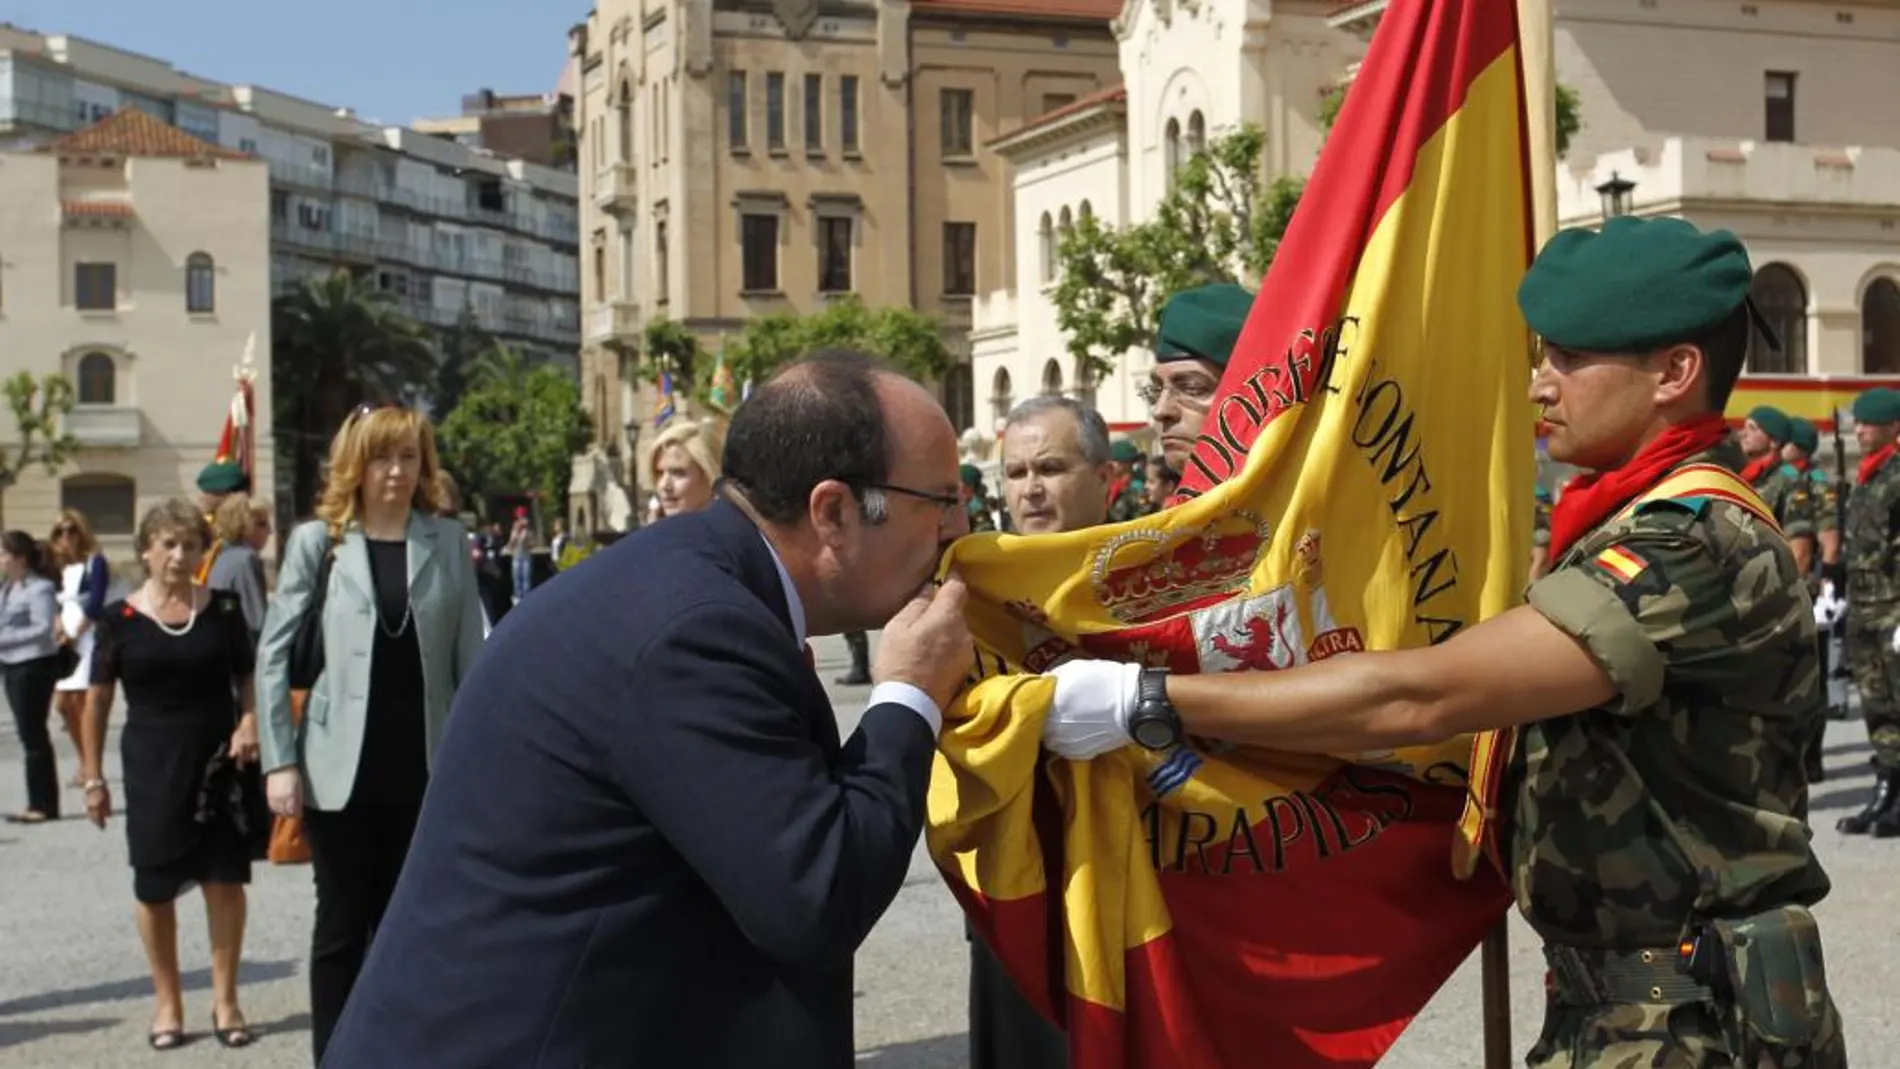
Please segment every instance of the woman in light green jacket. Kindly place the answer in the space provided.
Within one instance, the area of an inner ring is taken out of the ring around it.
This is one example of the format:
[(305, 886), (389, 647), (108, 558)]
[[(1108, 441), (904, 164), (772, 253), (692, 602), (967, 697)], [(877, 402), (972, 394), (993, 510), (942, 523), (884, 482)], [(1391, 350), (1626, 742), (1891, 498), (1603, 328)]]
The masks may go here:
[[(261, 747), (271, 810), (283, 816), (301, 815), (311, 850), (317, 894), (310, 972), (313, 1043), (318, 1061), (349, 994), (406, 856), (428, 780), (430, 761), (443, 732), (457, 687), (466, 676), (483, 641), (483, 617), (463, 525), (440, 516), (434, 431), (426, 418), (404, 407), (363, 408), (354, 413), (333, 440), (328, 477), (314, 519), (292, 531), (263, 629), (256, 674), (263, 725)], [(305, 702), (302, 725), (292, 723), (289, 652), (301, 620), (311, 609), (326, 555), (332, 558), (321, 604), (324, 666)]]

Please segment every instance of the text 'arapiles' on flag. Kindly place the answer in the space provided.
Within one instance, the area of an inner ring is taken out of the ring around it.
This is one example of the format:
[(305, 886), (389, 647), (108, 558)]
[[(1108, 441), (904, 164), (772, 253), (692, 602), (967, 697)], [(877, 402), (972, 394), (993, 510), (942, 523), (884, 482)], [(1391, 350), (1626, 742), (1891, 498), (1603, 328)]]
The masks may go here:
[(1533, 451), (1527, 388), (1529, 340), (1512, 298), (1532, 250), (1514, 0), (1392, 0), (1217, 394), (1181, 503), (1154, 517), (1057, 536), (971, 536), (948, 555), (969, 583), (980, 676), (949, 715), (931, 788), (929, 849), (976, 926), (1032, 1001), (1068, 1028), (1074, 1064), (1089, 1069), (1371, 1066), (1503, 911), (1507, 895), (1490, 867), (1461, 881), (1453, 866), (1473, 740), (1384, 753), (1294, 756), (1201, 742), (1160, 755), (1130, 747), (1085, 764), (1048, 759), (1037, 746), (1054, 681), (1035, 674), (1072, 655), (1135, 661), (1191, 672), (1282, 669), (1337, 656), (1437, 642), (1519, 601), (1528, 558)]

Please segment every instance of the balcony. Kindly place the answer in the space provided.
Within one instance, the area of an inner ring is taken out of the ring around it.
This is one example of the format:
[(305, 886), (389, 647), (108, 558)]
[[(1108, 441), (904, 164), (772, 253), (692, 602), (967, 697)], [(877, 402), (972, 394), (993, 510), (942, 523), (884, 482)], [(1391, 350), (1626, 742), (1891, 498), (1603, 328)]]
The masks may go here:
[(271, 239), (274, 244), (287, 244), (308, 250), (329, 253), (334, 251), (336, 244), (336, 236), (332, 231), (310, 228), (289, 220), (274, 220), (271, 224)]
[(135, 407), (110, 405), (78, 405), (62, 417), (62, 430), (74, 438), (83, 448), (137, 448), (142, 442), (142, 424), (139, 410)]
[(637, 195), (636, 182), (637, 170), (632, 164), (618, 163), (606, 166), (596, 172), (594, 187), (594, 200), (597, 206), (609, 212), (633, 211)]
[(594, 344), (636, 344), (643, 331), (639, 306), (631, 300), (614, 300), (595, 307), (589, 315), (588, 342)]
[(1686, 204), (1718, 204), (1731, 211), (1748, 205), (1758, 211), (1809, 208), (1836, 216), (1849, 212), (1884, 217), (1900, 200), (1900, 149), (1673, 136), (1647, 145), (1604, 154), (1579, 173), (1560, 166), (1557, 184), (1558, 216), (1563, 226), (1602, 218), (1603, 198), (1596, 188), (1613, 175), (1635, 183), (1631, 193), (1637, 214), (1673, 213)]
[(1326, 17), (1329, 27), (1358, 35), (1362, 40), (1369, 40), (1387, 6), (1387, 0), (1353, 0), (1335, 7)]
[(298, 188), (328, 191), (332, 190), (334, 179), (331, 171), (327, 168), (303, 165), (277, 159), (267, 159), (270, 178), (277, 183)]

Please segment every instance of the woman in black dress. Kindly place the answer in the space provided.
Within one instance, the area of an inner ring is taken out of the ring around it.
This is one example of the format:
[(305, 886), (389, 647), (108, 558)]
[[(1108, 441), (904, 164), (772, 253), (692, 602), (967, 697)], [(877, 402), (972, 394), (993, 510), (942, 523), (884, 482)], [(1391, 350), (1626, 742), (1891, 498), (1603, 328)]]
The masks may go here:
[(140, 524), (135, 544), (148, 578), (128, 599), (107, 606), (99, 621), (83, 740), (88, 815), (102, 829), (113, 808), (102, 770), (105, 735), (115, 684), (126, 688), (127, 717), (120, 744), (137, 921), (150, 966), (157, 1004), (149, 1039), (153, 1049), (170, 1050), (185, 1042), (174, 901), (188, 887), (200, 885), (206, 902), (212, 959), (213, 1034), (224, 1047), (246, 1046), (253, 1040), (238, 1004), (237, 987), (253, 842), (269, 832), (244, 804), (246, 767), (256, 765), (258, 747), (251, 684), (255, 651), (236, 595), (201, 588), (192, 581), (210, 538), (206, 520), (192, 504), (175, 498), (150, 510)]

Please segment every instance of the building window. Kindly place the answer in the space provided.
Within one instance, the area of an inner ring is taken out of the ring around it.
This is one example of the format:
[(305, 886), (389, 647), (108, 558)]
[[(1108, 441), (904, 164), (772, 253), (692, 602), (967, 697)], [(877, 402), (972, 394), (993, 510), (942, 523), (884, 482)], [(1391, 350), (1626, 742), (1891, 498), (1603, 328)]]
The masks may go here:
[(1055, 358), (1050, 358), (1045, 363), (1042, 375), (1041, 392), (1043, 396), (1054, 397), (1063, 396), (1063, 375), (1060, 363)]
[(605, 247), (606, 239), (604, 230), (596, 230), (592, 241), (592, 287), (595, 300), (604, 302), (607, 298), (607, 251)]
[(750, 293), (771, 293), (778, 291), (778, 252), (779, 216), (775, 214), (746, 214), (741, 217), (742, 259), (742, 289)]
[(943, 89), (940, 98), (941, 120), (940, 142), (942, 154), (946, 157), (970, 157), (973, 153), (973, 92), (968, 89)]
[(768, 150), (783, 151), (786, 143), (785, 126), (785, 76), (779, 72), (769, 72), (767, 76), (767, 93), (766, 110)]
[(656, 296), (656, 304), (664, 305), (669, 301), (670, 287), (670, 270), (668, 240), (668, 224), (666, 219), (659, 219), (654, 223), (655, 245), (655, 260), (654, 267)]
[(1074, 361), (1073, 376), (1073, 396), (1075, 400), (1090, 408), (1095, 408), (1097, 397), (1095, 377), (1086, 358), (1078, 358)]
[(1012, 387), (1011, 378), (1007, 369), (999, 367), (993, 376), (991, 404), (996, 428), (1000, 431), (1002, 425), (1013, 406)]
[(804, 141), (807, 154), (821, 154), (823, 149), (822, 122), (823, 101), (822, 74), (806, 74), (804, 78)]
[(1795, 138), (1795, 88), (1796, 74), (1788, 72), (1768, 72), (1765, 76), (1765, 140), (1772, 142), (1793, 142)]
[(820, 291), (824, 293), (846, 293), (852, 290), (852, 259), (853, 219), (849, 217), (819, 217), (820, 230), (819, 265)]
[(730, 148), (737, 150), (746, 148), (748, 139), (747, 73), (741, 69), (730, 72), (728, 79), (728, 133)]
[(944, 376), (942, 386), (943, 406), (953, 425), (959, 432), (974, 427), (974, 390), (973, 371), (967, 363), (961, 363), (951, 367)]
[(1053, 282), (1055, 278), (1058, 253), (1054, 224), (1051, 215), (1045, 211), (1041, 217), (1038, 229), (1040, 256), (1040, 277), (1043, 284)]
[(858, 77), (854, 75), (842, 75), (840, 79), (840, 147), (847, 153), (856, 153), (859, 148), (859, 118)]
[(1879, 278), (1870, 285), (1863, 296), (1861, 305), (1863, 340), (1862, 372), (1869, 374), (1900, 374), (1900, 285), (1890, 278)]
[(969, 222), (945, 222), (943, 226), (944, 254), (944, 294), (948, 296), (970, 296), (976, 292), (976, 224)]
[(1790, 267), (1778, 263), (1769, 263), (1756, 270), (1749, 295), (1780, 343), (1779, 351), (1771, 348), (1757, 330), (1752, 329), (1746, 370), (1752, 373), (1806, 373), (1807, 296), (1803, 282)]
[(618, 160), (623, 163), (631, 163), (635, 144), (634, 121), (634, 95), (630, 82), (622, 82), (619, 103), (617, 110), (618, 134)]
[(129, 535), (134, 533), (136, 497), (134, 480), (124, 476), (108, 474), (81, 474), (67, 477), (61, 481), (60, 503), (62, 510), (75, 510), (86, 516), (94, 533), (102, 535)]
[(1175, 174), (1184, 163), (1181, 129), (1179, 121), (1171, 118), (1165, 126), (1165, 163), (1168, 188), (1172, 190), (1175, 180)]
[(1041, 114), (1046, 115), (1075, 103), (1076, 98), (1074, 94), (1064, 93), (1044, 93), (1041, 98)]
[(116, 265), (112, 263), (77, 263), (75, 267), (75, 308), (82, 310), (112, 310), (116, 308)]
[(111, 356), (102, 352), (90, 352), (81, 358), (77, 367), (77, 404), (111, 406), (116, 403), (116, 366)]
[(208, 254), (200, 252), (191, 254), (187, 260), (186, 270), (187, 312), (195, 314), (208, 314), (215, 311), (215, 268), (213, 258)]
[(1190, 160), (1194, 157), (1203, 153), (1206, 147), (1206, 130), (1204, 117), (1200, 111), (1196, 110), (1191, 113), (1187, 129), (1186, 159)]

